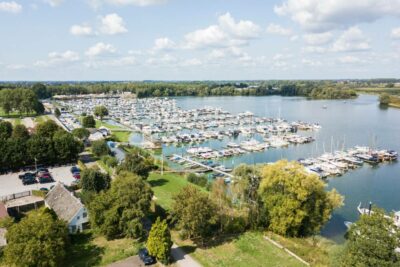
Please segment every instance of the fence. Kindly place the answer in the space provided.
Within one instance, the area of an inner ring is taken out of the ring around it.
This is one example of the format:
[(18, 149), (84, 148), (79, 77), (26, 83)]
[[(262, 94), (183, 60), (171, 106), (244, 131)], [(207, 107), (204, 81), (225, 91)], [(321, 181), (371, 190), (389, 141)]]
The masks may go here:
[(32, 191), (30, 190), (28, 191), (26, 191), (18, 193), (2, 196), (0, 196), (0, 200), (1, 202), (5, 202), (16, 199), (28, 196), (30, 196), (32, 195)]

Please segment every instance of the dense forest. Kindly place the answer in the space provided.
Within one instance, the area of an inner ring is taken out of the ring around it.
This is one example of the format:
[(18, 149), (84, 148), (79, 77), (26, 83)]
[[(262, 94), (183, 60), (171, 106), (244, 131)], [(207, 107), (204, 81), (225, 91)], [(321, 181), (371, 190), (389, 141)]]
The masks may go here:
[(29, 114), (33, 113), (40, 114), (44, 112), (44, 108), (40, 101), (38, 100), (38, 96), (33, 90), (24, 88), (14, 88), (12, 89), (4, 89), (0, 90), (0, 109), (7, 115), (14, 112), (20, 114)]
[(67, 95), (94, 94), (105, 93), (109, 94), (123, 92), (131, 92), (135, 94), (140, 98), (148, 97), (197, 96), (260, 96), (271, 95), (294, 96), (301, 96), (319, 99), (343, 99), (356, 97), (356, 93), (353, 89), (354, 83), (343, 82), (339, 81), (254, 81), (232, 82), (219, 82), (204, 81), (200, 82), (93, 82), (49, 83), (45, 84), (41, 83), (22, 83), (0, 84), (0, 93), (2, 88), (28, 88), (34, 91), (39, 99), (43, 99), (58, 95)]

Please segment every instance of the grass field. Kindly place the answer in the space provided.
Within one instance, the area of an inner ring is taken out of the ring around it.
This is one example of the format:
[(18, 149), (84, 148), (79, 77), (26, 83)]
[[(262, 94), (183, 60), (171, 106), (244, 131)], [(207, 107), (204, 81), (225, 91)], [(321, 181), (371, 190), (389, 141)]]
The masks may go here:
[(35, 118), (35, 122), (37, 123), (41, 123), (46, 121), (51, 119), (46, 115), (41, 115), (43, 116), (38, 116)]
[(65, 266), (72, 267), (102, 266), (104, 266), (137, 254), (139, 249), (142, 245), (142, 243), (131, 239), (125, 238), (107, 241), (104, 237), (95, 237), (89, 231), (76, 236), (71, 240), (71, 244), (66, 261)]
[(112, 133), (113, 136), (115, 137), (116, 141), (121, 142), (125, 142), (125, 143), (129, 141), (129, 138), (132, 133), (133, 132), (127, 131), (119, 131), (113, 130)]
[(96, 128), (102, 127), (102, 126), (107, 128), (111, 130), (121, 130), (119, 131), (127, 130), (119, 126), (114, 125), (107, 123), (104, 121), (96, 120)]
[(194, 258), (205, 267), (211, 267), (215, 266), (226, 267), (236, 267), (249, 266), (260, 267), (264, 266), (273, 267), (279, 267), (306, 266), (282, 250), (273, 245), (264, 239), (262, 233), (256, 232), (247, 232), (237, 237), (219, 244), (213, 245), (205, 249), (196, 247), (191, 241), (178, 241), (178, 244), (184, 248)]
[(179, 192), (182, 188), (190, 184), (183, 176), (171, 173), (166, 173), (162, 175), (158, 173), (151, 173), (148, 179), (148, 181), (152, 187), (152, 188), (157, 199), (156, 201), (160, 206), (166, 210), (168, 210), (171, 208), (173, 200), (173, 196)]

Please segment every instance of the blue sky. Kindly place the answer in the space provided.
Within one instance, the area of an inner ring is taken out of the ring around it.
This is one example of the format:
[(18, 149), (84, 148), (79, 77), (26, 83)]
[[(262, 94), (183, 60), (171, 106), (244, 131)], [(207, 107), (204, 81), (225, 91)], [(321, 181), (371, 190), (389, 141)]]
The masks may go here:
[(391, 77), (400, 78), (400, 0), (277, 0), (273, 1), (255, 0), (204, 0), (200, 1), (166, 0), (0, 0), (0, 80), (142, 80), (147, 79), (172, 80), (311, 79), (364, 78)]

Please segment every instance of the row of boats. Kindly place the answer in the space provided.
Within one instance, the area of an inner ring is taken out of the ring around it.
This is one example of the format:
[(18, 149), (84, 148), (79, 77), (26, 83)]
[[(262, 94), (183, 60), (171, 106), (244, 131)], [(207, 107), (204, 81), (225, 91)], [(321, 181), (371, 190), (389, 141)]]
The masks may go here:
[(93, 114), (95, 107), (101, 105), (106, 106), (109, 112), (109, 119), (114, 120), (130, 128), (141, 132), (147, 136), (153, 141), (168, 144), (177, 144), (197, 142), (203, 142), (209, 139), (215, 138), (220, 139), (225, 136), (232, 137), (236, 137), (240, 135), (247, 136), (251, 136), (255, 134), (270, 135), (279, 135), (289, 133), (295, 133), (299, 130), (306, 131), (312, 130), (313, 131), (321, 128), (320, 124), (299, 121), (293, 122), (287, 122), (286, 120), (255, 116), (252, 112), (247, 111), (236, 114), (232, 114), (220, 108), (208, 107), (186, 110), (177, 106), (175, 99), (165, 98), (151, 98), (139, 99), (130, 97), (118, 96), (113, 95), (112, 97), (96, 98), (88, 98), (66, 99), (58, 100), (58, 104), (67, 112), (79, 116), (84, 113), (89, 114)]
[(314, 141), (314, 139), (310, 137), (304, 137), (296, 135), (287, 135), (283, 136), (275, 136), (264, 139), (264, 142), (260, 142), (254, 139), (247, 140), (240, 143), (231, 142), (227, 143), (226, 147), (222, 149), (218, 150), (207, 147), (195, 146), (187, 149), (187, 153), (191, 156), (198, 158), (205, 159), (209, 159), (225, 157), (235, 156), (247, 153), (252, 152), (264, 151), (265, 149), (272, 148), (286, 147), (290, 144), (302, 144)]
[(336, 151), (333, 153), (327, 153), (315, 158), (301, 159), (297, 160), (311, 173), (314, 173), (322, 177), (342, 175), (349, 170), (362, 166), (364, 163), (377, 164), (388, 161), (395, 161), (398, 157), (398, 153), (393, 150), (375, 150), (369, 147), (361, 146), (356, 146), (356, 147), (343, 151)]

